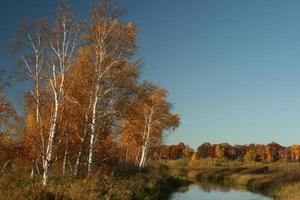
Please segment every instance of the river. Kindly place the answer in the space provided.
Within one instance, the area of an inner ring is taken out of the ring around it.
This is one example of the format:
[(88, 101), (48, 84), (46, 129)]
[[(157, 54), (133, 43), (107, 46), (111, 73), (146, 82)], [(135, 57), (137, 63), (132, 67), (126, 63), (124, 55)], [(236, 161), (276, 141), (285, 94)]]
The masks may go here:
[(192, 184), (188, 186), (180, 188), (177, 192), (173, 193), (170, 199), (173, 200), (271, 200), (272, 198), (264, 196), (260, 194), (253, 193), (242, 189), (235, 189), (219, 185), (212, 184), (208, 183), (201, 183), (197, 184)]

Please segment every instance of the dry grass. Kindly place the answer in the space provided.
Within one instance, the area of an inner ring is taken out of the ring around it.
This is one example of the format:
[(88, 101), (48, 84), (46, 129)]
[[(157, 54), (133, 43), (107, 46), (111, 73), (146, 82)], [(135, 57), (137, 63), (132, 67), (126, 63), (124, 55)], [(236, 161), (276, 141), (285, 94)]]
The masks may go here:
[(0, 176), (0, 200), (20, 199), (25, 200), (45, 200), (43, 199), (52, 200), (86, 200), (100, 199), (109, 200), (150, 199), (162, 199), (161, 196), (169, 194), (185, 183), (178, 179), (171, 176), (169, 168), (160, 164), (154, 164), (141, 171), (137, 168), (129, 168), (123, 167), (122, 171), (113, 171), (112, 173), (108, 174), (102, 171), (99, 171), (90, 178), (75, 179), (71, 177), (61, 178), (63, 177), (53, 177), (51, 178), (47, 187), (42, 187), (39, 179), (31, 180), (30, 177), (30, 163), (16, 163), (2, 176)]
[(295, 200), (300, 199), (300, 163), (296, 163), (278, 162), (269, 164), (265, 164), (257, 162), (250, 162), (232, 161), (221, 159), (214, 159), (208, 158), (208, 159), (189, 161), (166, 161), (165, 163), (174, 171), (186, 171), (187, 175), (190, 179), (201, 181), (208, 181), (228, 185), (232, 187), (243, 188), (253, 191), (262, 193), (276, 198), (282, 200)]

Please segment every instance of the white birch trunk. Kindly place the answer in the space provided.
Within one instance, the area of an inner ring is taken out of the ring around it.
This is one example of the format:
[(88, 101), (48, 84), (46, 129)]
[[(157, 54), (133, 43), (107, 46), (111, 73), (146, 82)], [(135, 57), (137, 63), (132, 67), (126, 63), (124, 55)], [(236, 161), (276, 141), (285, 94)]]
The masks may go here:
[(144, 168), (147, 157), (147, 151), (148, 146), (150, 143), (150, 137), (152, 125), (152, 121), (154, 110), (153, 105), (150, 110), (149, 117), (147, 116), (145, 117), (146, 121), (146, 127), (147, 125), (146, 131), (143, 136), (144, 140), (144, 142), (142, 146), (142, 154), (139, 166), (139, 168)]
[(138, 151), (136, 155), (134, 164), (138, 164), (139, 160), (140, 150), (140, 148), (138, 148)]
[(82, 141), (80, 145), (80, 147), (77, 157), (74, 169), (74, 177), (77, 177), (78, 176), (78, 172), (80, 165), (82, 156), (83, 146), (84, 142)]
[(92, 134), (90, 140), (89, 150), (88, 165), (88, 177), (92, 176), (91, 175), (93, 164), (93, 156), (94, 144), (95, 136), (96, 135)]
[(142, 145), (141, 152), (142, 150), (141, 160), (140, 158), (139, 167), (140, 169), (144, 167), (143, 164), (144, 166), (144, 161), (146, 157), (146, 146), (144, 145)]
[[(54, 99), (54, 107), (51, 114), (51, 119), (50, 128), (47, 146), (43, 164), (44, 172), (43, 170), (42, 185), (46, 186), (49, 175), (49, 169), (52, 161), (54, 141), (56, 134), (59, 110), (61, 108), (62, 100), (64, 93), (65, 76), (72, 61), (73, 55), (75, 49), (78, 30), (73, 29), (77, 24), (72, 22), (72, 17), (63, 15), (57, 18), (59, 26), (59, 32), (56, 36), (58, 37), (57, 41), (53, 40), (50, 41), (50, 46), (54, 57), (57, 61), (58, 67), (53, 62), (52, 69), (52, 78), (50, 79), (50, 83), (53, 91)], [(56, 75), (59, 74), (59, 80)], [(65, 13), (62, 10), (61, 13)]]
[(82, 153), (84, 144), (87, 136), (87, 128), (88, 118), (86, 114), (86, 118), (85, 125), (84, 134), (83, 138), (80, 138), (81, 142), (80, 140), (80, 146), (79, 151), (77, 156), (75, 165), (74, 170), (74, 177), (77, 177), (78, 176), (78, 172), (80, 165), (82, 157)]
[(34, 177), (34, 167), (32, 163), (31, 170), (31, 176), (30, 174), (32, 180)]
[(68, 155), (68, 133), (66, 133), (66, 138), (65, 149), (63, 162), (63, 166), (62, 175), (65, 176), (66, 174), (66, 166)]
[(58, 114), (58, 110), (59, 102), (57, 97), (57, 93), (55, 91), (55, 96), (54, 109), (51, 122), (50, 131), (49, 135), (47, 148), (43, 166), (44, 167), (43, 176), (42, 182), (43, 186), (47, 185), (48, 178), (49, 174), (49, 169), (52, 159), (52, 154), (54, 139), (56, 131), (57, 119)]
[(37, 172), (39, 176), (41, 175), (39, 167), (37, 161), (35, 161), (35, 167)]
[(93, 155), (95, 140), (96, 139), (95, 136), (96, 116), (96, 110), (98, 102), (98, 94), (99, 86), (97, 82), (96, 89), (94, 99), (92, 110), (92, 117), (91, 132), (89, 148), (88, 163), (88, 176), (90, 176), (92, 171), (93, 163)]
[[(43, 61), (43, 55), (40, 53), (44, 53), (41, 49), (43, 48), (41, 42), (41, 34), (33, 35), (29, 32), (26, 35), (27, 38), (29, 43), (28, 44), (31, 48), (32, 53), (34, 57), (33, 64), (31, 65), (27, 57), (22, 56), (22, 59), (24, 63), (27, 70), (27, 75), (32, 81), (34, 85), (34, 91), (31, 91), (31, 94), (34, 100), (35, 106), (36, 127), (41, 140), (41, 145), (40, 149), (43, 155), (44, 153), (45, 155), (45, 149), (44, 138), (42, 130), (42, 123), (40, 109), (40, 79)], [(34, 176), (34, 167), (32, 167), (31, 174), (31, 178), (35, 177)], [(36, 157), (35, 159), (34, 157), (31, 162), (35, 162)]]
[(58, 116), (59, 109), (61, 102), (61, 96), (63, 95), (64, 87), (64, 72), (65, 72), (64, 68), (64, 64), (60, 61), (60, 67), (62, 72), (61, 75), (61, 80), (58, 87), (59, 87), (57, 92), (57, 85), (55, 65), (53, 65), (52, 69), (53, 79), (51, 80), (50, 81), (52, 88), (54, 96), (54, 106), (51, 117), (51, 122), (49, 136), (47, 145), (46, 154), (44, 160), (44, 165), (43, 163), (44, 170), (43, 174), (42, 183), (45, 186), (47, 183), (48, 178), (49, 174), (49, 168), (51, 164), (52, 160), (52, 154), (55, 136), (56, 136), (56, 132)]
[(1, 175), (5, 174), (4, 173), (4, 171), (6, 167), (10, 161), (11, 160), (7, 160), (3, 167), (2, 166)]
[(87, 129), (88, 117), (86, 114), (85, 119), (86, 117), (85, 124), (84, 134), (83, 138), (80, 138), (80, 146), (79, 151), (77, 156), (75, 165), (74, 170), (74, 177), (77, 177), (78, 176), (78, 172), (80, 165), (82, 157), (82, 153), (84, 144), (87, 136)]

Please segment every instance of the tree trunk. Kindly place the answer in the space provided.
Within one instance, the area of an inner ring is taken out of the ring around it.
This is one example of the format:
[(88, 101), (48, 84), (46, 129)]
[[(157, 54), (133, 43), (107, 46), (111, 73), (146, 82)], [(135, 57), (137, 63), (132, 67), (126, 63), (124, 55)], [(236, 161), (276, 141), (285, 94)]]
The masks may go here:
[(94, 134), (92, 135), (91, 136), (89, 148), (89, 152), (88, 163), (88, 177), (92, 176), (91, 175), (93, 164), (93, 156), (94, 144), (95, 136)]
[(56, 91), (54, 91), (55, 99), (54, 105), (54, 109), (51, 122), (50, 130), (47, 147), (46, 154), (44, 160), (43, 169), (44, 167), (42, 182), (43, 186), (47, 185), (48, 178), (49, 174), (49, 170), (52, 159), (52, 154), (54, 139), (56, 131), (57, 122), (58, 110), (59, 103), (58, 98)]
[(138, 148), (138, 151), (135, 158), (134, 164), (138, 164), (139, 161), (137, 160), (139, 160), (140, 148)]
[(1, 175), (3, 175), (5, 170), (5, 169), (10, 161), (11, 160), (7, 160), (3, 167), (2, 168), (0, 176)]
[(32, 159), (31, 168), (31, 179), (35, 178), (34, 177), (34, 169), (35, 165), (34, 167), (35, 161), (35, 159)]
[(79, 150), (76, 161), (74, 169), (74, 177), (77, 177), (78, 176), (78, 172), (80, 165), (82, 157), (82, 153), (84, 144), (87, 136), (87, 129), (88, 117), (86, 114), (85, 119), (85, 125), (84, 134), (83, 138), (80, 138), (81, 141)]
[(44, 162), (43, 167), (44, 167), (43, 176), (43, 181), (42, 179), (43, 186), (47, 185), (50, 164), (52, 160), (52, 154), (54, 138), (55, 134), (57, 116), (55, 113), (55, 116), (53, 120), (54, 125), (53, 123), (51, 126), (48, 142), (46, 153), (46, 158), (44, 158)]
[(126, 146), (126, 152), (125, 159), (125, 163), (127, 163), (128, 159), (128, 146)]
[(143, 145), (142, 148), (142, 153), (141, 158), (139, 163), (139, 167), (140, 169), (144, 167), (144, 165), (146, 157), (146, 145)]
[(96, 109), (98, 102), (98, 93), (99, 87), (100, 86), (96, 85), (95, 97), (94, 98), (92, 114), (91, 134), (90, 141), (89, 149), (88, 164), (88, 178), (91, 174), (93, 165), (93, 155), (95, 140), (97, 138), (95, 138), (96, 114)]
[(74, 169), (74, 177), (77, 177), (78, 176), (78, 172), (81, 161), (83, 148), (84, 142), (85, 141), (81, 141), (80, 147), (77, 157)]
[(142, 154), (141, 159), (139, 164), (139, 168), (144, 168), (147, 155), (147, 149), (148, 145), (150, 142), (150, 137), (152, 122), (152, 117), (154, 112), (154, 108), (152, 106), (150, 110), (149, 119), (148, 117), (144, 118), (146, 119), (146, 121), (145, 123), (147, 128), (146, 129), (146, 133), (145, 131), (143, 136), (144, 140), (144, 144), (142, 146)]
[(63, 163), (63, 170), (62, 173), (64, 177), (66, 174), (66, 166), (68, 154), (68, 133), (66, 133), (66, 138), (65, 149)]

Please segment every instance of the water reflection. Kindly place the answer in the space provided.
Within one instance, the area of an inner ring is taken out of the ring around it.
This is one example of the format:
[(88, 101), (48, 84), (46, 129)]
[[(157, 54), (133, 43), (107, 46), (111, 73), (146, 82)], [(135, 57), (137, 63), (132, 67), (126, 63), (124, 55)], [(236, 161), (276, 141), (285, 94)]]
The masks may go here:
[(211, 184), (213, 183), (202, 182), (204, 183), (195, 184), (189, 185), (191, 186), (186, 186), (181, 188), (171, 196), (170, 200), (270, 200), (271, 198), (263, 196), (263, 195), (252, 193), (248, 191), (240, 189), (232, 189), (232, 188), (221, 185)]

